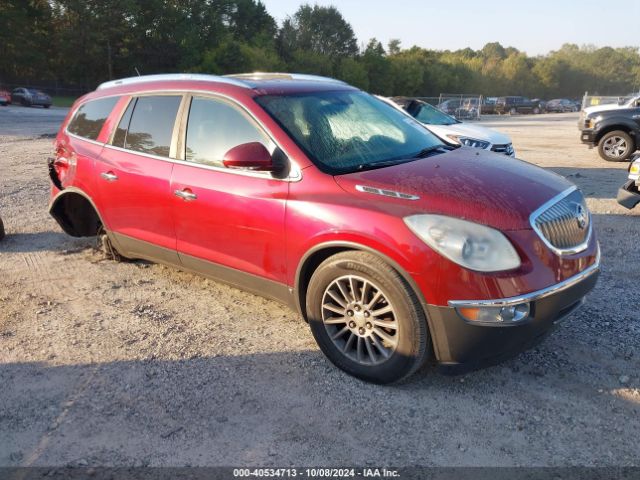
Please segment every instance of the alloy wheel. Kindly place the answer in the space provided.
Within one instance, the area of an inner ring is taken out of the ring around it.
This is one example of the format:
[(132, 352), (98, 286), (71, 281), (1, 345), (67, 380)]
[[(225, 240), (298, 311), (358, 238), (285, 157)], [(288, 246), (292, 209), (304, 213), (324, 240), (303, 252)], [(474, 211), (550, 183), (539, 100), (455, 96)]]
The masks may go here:
[(322, 300), (322, 320), (328, 335), (334, 344), (343, 355), (362, 365), (377, 365), (383, 363), (391, 357), (398, 344), (399, 323), (392, 305), (383, 290), (371, 281), (356, 275), (347, 275), (338, 278), (331, 282), (324, 292)]
[(620, 158), (625, 156), (629, 147), (628, 143), (623, 137), (617, 136), (612, 136), (605, 140), (603, 147), (604, 152), (607, 157), (612, 158)]

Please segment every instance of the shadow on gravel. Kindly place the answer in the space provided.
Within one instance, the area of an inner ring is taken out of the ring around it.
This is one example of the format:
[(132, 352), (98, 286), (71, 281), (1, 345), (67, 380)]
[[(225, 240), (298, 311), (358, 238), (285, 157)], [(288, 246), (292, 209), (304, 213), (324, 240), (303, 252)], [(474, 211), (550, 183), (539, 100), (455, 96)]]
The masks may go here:
[(56, 251), (63, 254), (66, 250), (74, 250), (87, 248), (95, 245), (96, 241), (92, 238), (83, 238), (79, 239), (71, 237), (62, 232), (52, 231), (29, 233), (11, 233), (10, 225), (5, 224), (6, 236), (0, 243), (0, 253), (4, 252), (8, 253), (46, 251)]
[[(0, 430), (0, 465), (130, 465), (203, 463), (227, 465), (274, 461), (275, 448), (289, 460), (307, 466), (331, 458), (333, 463), (357, 463), (368, 457), (383, 463), (393, 463), (392, 451), (401, 451), (404, 444), (413, 446), (403, 453), (403, 461), (425, 461), (415, 447), (430, 444), (435, 433), (438, 445), (459, 453), (461, 442), (471, 447), (496, 444), (495, 432), (476, 425), (464, 427), (462, 416), (490, 419), (509, 449), (522, 440), (514, 426), (522, 418), (522, 410), (536, 394), (522, 384), (523, 373), (504, 374), (504, 368), (468, 376), (465, 384), (457, 377), (418, 374), (414, 380), (400, 386), (383, 387), (360, 382), (336, 370), (316, 350), (286, 353), (281, 352), (175, 360), (152, 359), (76, 365), (52, 366), (41, 363), (11, 363), (0, 365)], [(607, 393), (587, 404), (570, 383), (565, 387), (555, 382), (553, 394), (574, 405), (573, 416), (591, 418), (598, 403), (605, 405), (612, 401)], [(538, 421), (556, 430), (558, 418), (549, 414)], [(505, 391), (521, 391), (524, 387), (528, 392), (519, 400), (505, 396)], [(388, 439), (401, 442), (389, 450)], [(554, 402), (547, 399), (545, 409), (553, 408)], [(535, 391), (545, 382), (537, 378)], [(539, 411), (532, 406), (529, 415)], [(368, 448), (360, 452), (363, 442)], [(375, 452), (383, 453), (376, 460)]]

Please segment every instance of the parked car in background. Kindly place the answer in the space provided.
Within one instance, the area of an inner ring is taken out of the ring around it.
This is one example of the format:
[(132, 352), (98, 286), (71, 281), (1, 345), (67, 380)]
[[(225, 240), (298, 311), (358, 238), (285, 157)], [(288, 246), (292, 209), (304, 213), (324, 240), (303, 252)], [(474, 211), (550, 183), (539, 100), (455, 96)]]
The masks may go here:
[[(262, 73), (219, 77), (208, 75), (162, 75), (110, 81), (75, 102), (55, 139), (50, 212), (65, 232), (76, 237), (101, 235), (122, 257), (153, 260), (209, 276), (291, 305), (306, 319), (321, 351), (338, 367), (352, 375), (375, 383), (389, 383), (409, 376), (429, 360), (435, 360), (443, 370), (455, 373), (500, 361), (536, 344), (562, 319), (577, 309), (597, 281), (600, 260), (599, 247), (583, 194), (564, 178), (528, 163), (486, 151), (447, 145), (415, 120), (370, 95), (340, 81), (307, 75)], [(270, 318), (256, 316), (256, 329)]]
[(546, 112), (546, 107), (547, 101), (537, 98), (530, 100), (539, 107), (539, 112), (537, 113), (542, 113)]
[(19, 87), (14, 89), (11, 94), (11, 99), (12, 103), (19, 104), (26, 106), (32, 106), (39, 105), (48, 108), (52, 105), (52, 100), (50, 96), (42, 91), (30, 88)]
[(577, 112), (579, 109), (573, 100), (566, 99), (553, 99), (546, 103), (546, 112), (556, 113)]
[(640, 201), (640, 155), (636, 155), (632, 157), (627, 181), (619, 189), (617, 197), (617, 202), (626, 208), (633, 209)]
[(499, 114), (504, 114), (529, 113), (538, 114), (543, 111), (540, 101), (533, 101), (526, 97), (520, 96), (506, 96), (504, 97), (498, 97), (496, 101), (495, 111)]
[(9, 105), (11, 102), (11, 97), (10, 93), (6, 90), (4, 90), (0, 89), (0, 105), (5, 106)]
[(443, 101), (438, 104), (438, 108), (443, 112), (449, 115), (454, 116), (458, 118), (470, 118), (475, 116), (472, 111), (472, 107), (467, 99), (457, 98)]
[(464, 123), (421, 100), (408, 97), (397, 97), (391, 98), (377, 97), (406, 113), (416, 119), (445, 142), (456, 145), (464, 145), (504, 154), (510, 156), (515, 156), (515, 151), (513, 147), (511, 138), (507, 135), (492, 129), (471, 123)]
[(481, 110), (481, 114), (495, 114), (496, 112), (495, 107), (496, 109), (496, 103), (497, 97), (483, 97), (482, 100)]
[(636, 101), (626, 108), (616, 108), (612, 105), (613, 109), (607, 110), (592, 110), (593, 107), (584, 110), (578, 125), (581, 132), (581, 141), (591, 148), (597, 147), (600, 157), (608, 161), (627, 161), (640, 146), (640, 102)]

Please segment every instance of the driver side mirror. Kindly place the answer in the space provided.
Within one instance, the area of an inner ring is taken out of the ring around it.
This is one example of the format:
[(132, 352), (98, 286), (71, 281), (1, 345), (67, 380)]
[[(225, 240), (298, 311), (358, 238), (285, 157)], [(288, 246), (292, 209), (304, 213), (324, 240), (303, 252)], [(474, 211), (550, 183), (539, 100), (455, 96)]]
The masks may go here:
[(278, 146), (272, 155), (262, 143), (258, 142), (251, 142), (235, 146), (224, 155), (222, 164), (227, 168), (242, 170), (270, 172), (273, 177), (279, 179), (284, 179), (288, 177), (289, 173), (289, 161), (285, 153)]
[(258, 142), (251, 142), (235, 146), (223, 156), (223, 165), (228, 168), (245, 170), (260, 171), (273, 171), (274, 167), (273, 160), (271, 155), (264, 145)]

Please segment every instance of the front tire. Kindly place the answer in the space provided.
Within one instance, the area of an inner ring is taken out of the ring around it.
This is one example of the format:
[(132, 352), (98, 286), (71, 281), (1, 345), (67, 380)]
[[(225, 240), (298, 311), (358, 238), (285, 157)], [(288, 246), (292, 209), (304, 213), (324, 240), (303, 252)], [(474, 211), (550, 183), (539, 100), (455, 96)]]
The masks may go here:
[(307, 314), (311, 330), (320, 348), (330, 361), (339, 368), (356, 377), (373, 383), (386, 384), (401, 380), (409, 376), (422, 366), (428, 357), (430, 341), (426, 318), (416, 294), (398, 272), (377, 256), (366, 252), (347, 251), (334, 255), (323, 262), (314, 273), (308, 286), (306, 300)]
[(629, 134), (623, 131), (611, 131), (604, 135), (600, 140), (598, 144), (598, 151), (600, 156), (605, 160), (613, 162), (619, 162), (628, 160), (634, 152), (636, 147), (633, 140)]

